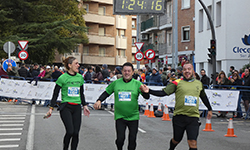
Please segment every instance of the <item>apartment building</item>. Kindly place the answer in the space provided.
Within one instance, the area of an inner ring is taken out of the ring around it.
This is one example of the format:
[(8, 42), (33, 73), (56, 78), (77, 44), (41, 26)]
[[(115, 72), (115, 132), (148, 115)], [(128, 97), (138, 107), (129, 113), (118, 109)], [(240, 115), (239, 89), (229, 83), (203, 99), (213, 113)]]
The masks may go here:
[[(149, 61), (145, 59), (140, 63), (148, 64), (152, 67), (156, 67), (161, 68), (166, 65), (172, 65), (173, 42), (174, 34), (173, 36), (174, 24), (174, 13), (173, 9), (174, 1), (172, 0), (166, 0), (165, 5), (165, 15), (141, 15), (140, 18), (141, 22), (140, 23), (140, 41), (145, 43), (143, 47), (143, 51), (146, 51), (148, 49), (153, 49), (156, 53), (156, 58), (150, 62), (153, 64), (149, 64)], [(194, 24), (195, 24), (193, 20), (194, 16), (194, 0), (179, 0), (178, 3), (178, 55), (179, 61), (185, 56), (191, 60), (194, 52)]]
[[(246, 18), (248, 18), (250, 11), (248, 7), (250, 4), (250, 0), (233, 1), (235, 0), (205, 0), (204, 3), (210, 13), (215, 27), (216, 44), (216, 71), (219, 72), (223, 70), (228, 75), (230, 66), (234, 66), (236, 70), (238, 70), (250, 62), (250, 47), (247, 41), (249, 41), (250, 27), (249, 29), (250, 20)], [(196, 2), (195, 7), (195, 29), (196, 27), (195, 36), (196, 36), (195, 43), (195, 57), (196, 69), (198, 73), (201, 69), (205, 69), (210, 77), (212, 73), (212, 65), (208, 61), (208, 48), (210, 47), (211, 33), (211, 28), (208, 22), (207, 16), (204, 10), (197, 0)]]
[(71, 54), (65, 54), (65, 56), (73, 56), (77, 58), (81, 64), (86, 66), (91, 65), (98, 65), (107, 64), (110, 66), (116, 66), (121, 65), (126, 62), (132, 62), (132, 34), (135, 38), (136, 32), (131, 30), (134, 29), (133, 24), (136, 25), (132, 16), (117, 15), (113, 15), (113, 0), (89, 0), (87, 1), (83, 1), (82, 7), (86, 10), (87, 14), (83, 16), (85, 20), (86, 25), (88, 28), (88, 32), (89, 44), (84, 45), (80, 44), (73, 50)]

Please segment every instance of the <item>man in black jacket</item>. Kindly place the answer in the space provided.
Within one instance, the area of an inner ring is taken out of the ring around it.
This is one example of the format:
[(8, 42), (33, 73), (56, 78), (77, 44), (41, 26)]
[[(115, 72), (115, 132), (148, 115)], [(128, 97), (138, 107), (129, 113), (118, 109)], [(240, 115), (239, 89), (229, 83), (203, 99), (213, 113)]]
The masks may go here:
[(28, 72), (29, 71), (25, 68), (24, 64), (21, 64), (21, 67), (18, 71), (20, 77), (22, 77), (27, 78)]
[(206, 74), (205, 70), (203, 69), (202, 68), (200, 72), (202, 77), (201, 80), (202, 84), (205, 85), (204, 88), (207, 89), (210, 83), (210, 79)]

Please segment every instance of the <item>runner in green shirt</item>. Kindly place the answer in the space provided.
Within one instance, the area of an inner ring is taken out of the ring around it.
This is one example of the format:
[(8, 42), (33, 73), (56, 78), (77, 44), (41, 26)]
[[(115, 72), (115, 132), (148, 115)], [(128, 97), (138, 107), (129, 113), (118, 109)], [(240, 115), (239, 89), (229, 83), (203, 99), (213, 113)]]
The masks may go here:
[(114, 107), (115, 107), (114, 113), (117, 138), (116, 141), (117, 150), (122, 150), (125, 138), (125, 133), (127, 126), (129, 130), (129, 139), (128, 150), (135, 150), (136, 148), (136, 139), (138, 130), (139, 118), (139, 113), (138, 98), (139, 94), (143, 94), (142, 95), (145, 99), (149, 99), (149, 94), (143, 93), (140, 91), (140, 87), (143, 86), (141, 82), (136, 80), (131, 77), (134, 73), (134, 69), (132, 64), (127, 62), (127, 63), (123, 64), (122, 68), (122, 72), (123, 78), (121, 78), (112, 82), (101, 95), (98, 99), (94, 106), (95, 109), (100, 109), (101, 105), (102, 100), (103, 101), (109, 96), (113, 93), (114, 93), (115, 97)]
[(150, 89), (145, 85), (141, 87), (141, 90), (145, 92), (145, 93), (149, 93), (156, 96), (163, 96), (170, 95), (175, 92), (175, 101), (176, 101), (175, 105), (174, 116), (172, 120), (173, 124), (173, 137), (170, 141), (170, 146), (169, 150), (174, 150), (178, 143), (182, 140), (184, 132), (185, 130), (187, 133), (188, 143), (190, 150), (197, 150), (197, 138), (198, 136), (200, 123), (199, 118), (199, 96), (205, 105), (208, 109), (208, 113), (207, 118), (211, 120), (212, 114), (212, 109), (204, 90), (202, 83), (198, 80), (194, 79), (193, 74), (194, 74), (193, 65), (189, 63), (185, 63), (183, 67), (183, 74), (184, 78), (176, 80), (169, 84), (163, 89), (159, 91)]

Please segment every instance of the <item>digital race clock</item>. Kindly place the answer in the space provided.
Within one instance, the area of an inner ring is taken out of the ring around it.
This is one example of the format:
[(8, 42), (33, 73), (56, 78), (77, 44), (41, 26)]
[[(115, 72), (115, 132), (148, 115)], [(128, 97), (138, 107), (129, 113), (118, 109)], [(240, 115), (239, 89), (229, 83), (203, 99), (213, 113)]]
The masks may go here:
[(121, 14), (125, 15), (138, 14), (164, 14), (165, 4), (165, 0), (114, 0), (114, 14)]

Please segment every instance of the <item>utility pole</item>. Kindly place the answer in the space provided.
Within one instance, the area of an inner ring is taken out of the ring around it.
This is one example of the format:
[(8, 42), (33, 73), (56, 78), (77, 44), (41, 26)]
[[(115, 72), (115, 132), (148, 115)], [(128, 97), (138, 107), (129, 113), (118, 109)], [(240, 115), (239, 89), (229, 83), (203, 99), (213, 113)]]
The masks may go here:
[[(140, 33), (139, 35), (140, 28), (139, 27), (140, 21), (139, 23), (140, 17), (141, 16), (137, 15), (136, 24), (137, 22), (137, 33), (136, 42), (139, 42), (139, 37)], [(137, 61), (137, 69), (140, 69), (140, 61)], [(137, 48), (137, 53), (139, 51)], [(132, 44), (133, 44), (133, 43), (132, 42)]]
[(178, 0), (174, 0), (174, 26), (173, 37), (172, 52), (172, 68), (177, 68), (178, 66), (177, 61), (178, 63)]
[[(212, 39), (210, 41), (210, 46), (209, 50), (210, 54), (208, 54), (211, 59), (211, 61), (213, 68), (213, 77), (214, 77), (213, 81), (213, 85), (217, 84), (216, 83), (216, 43), (215, 30), (211, 15), (208, 10), (204, 3), (203, 4), (202, 0), (198, 0), (203, 8), (208, 18), (209, 23), (211, 28)], [(213, 7), (212, 9), (214, 9)]]

